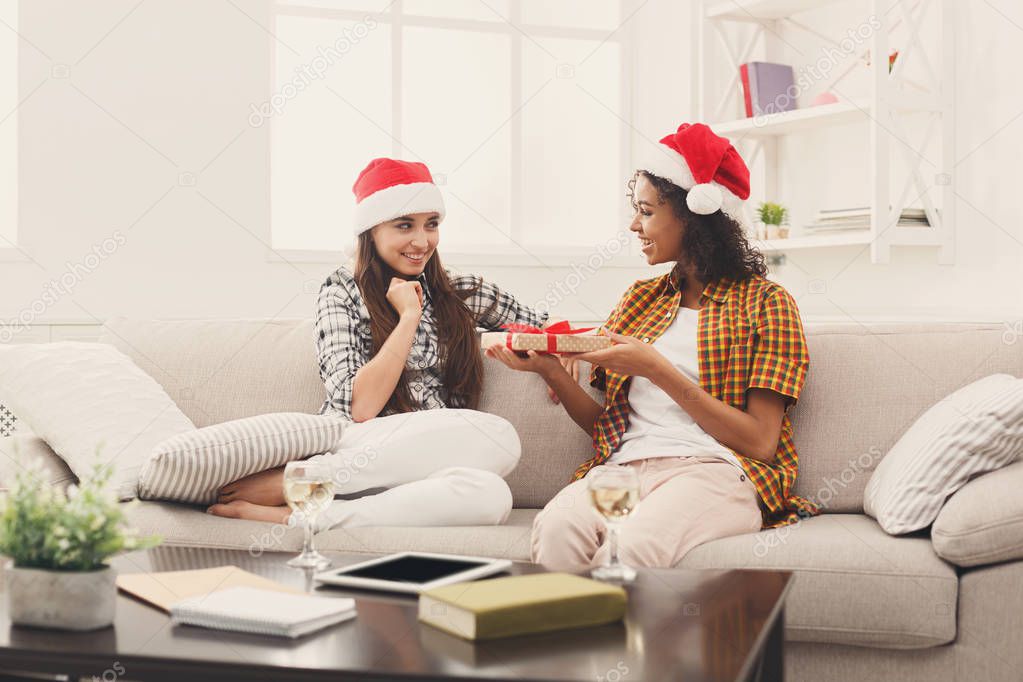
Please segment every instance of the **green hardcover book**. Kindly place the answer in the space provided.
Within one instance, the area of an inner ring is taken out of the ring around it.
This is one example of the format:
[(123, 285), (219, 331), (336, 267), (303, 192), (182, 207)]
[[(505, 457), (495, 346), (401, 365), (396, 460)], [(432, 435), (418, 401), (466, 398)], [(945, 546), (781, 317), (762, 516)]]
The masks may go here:
[(623, 618), (626, 608), (626, 591), (620, 587), (565, 573), (543, 573), (483, 580), (445, 586), (422, 593), (419, 602), (419, 620), (465, 639), (478, 640), (598, 625), (619, 621)]

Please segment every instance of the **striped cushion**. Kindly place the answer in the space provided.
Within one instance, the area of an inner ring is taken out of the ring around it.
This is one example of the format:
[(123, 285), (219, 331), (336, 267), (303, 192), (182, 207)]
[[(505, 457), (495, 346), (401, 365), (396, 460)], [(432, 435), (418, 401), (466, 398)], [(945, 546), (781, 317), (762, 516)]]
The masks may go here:
[(922, 529), (934, 522), (946, 499), (966, 483), (971, 477), (997, 469), (1013, 462), (1023, 455), (1023, 380), (1007, 374), (993, 374), (957, 390), (928, 409), (900, 438), (873, 472), (864, 493), (864, 511), (876, 519), (882, 528), (890, 534), (902, 534)]
[(348, 421), (340, 417), (299, 413), (273, 413), (235, 420), (176, 435), (158, 444), (142, 469), (139, 480), (139, 498), (210, 504), (216, 501), (217, 492), (222, 486), (251, 474), (281, 466), (290, 461), (329, 451), (338, 442)]

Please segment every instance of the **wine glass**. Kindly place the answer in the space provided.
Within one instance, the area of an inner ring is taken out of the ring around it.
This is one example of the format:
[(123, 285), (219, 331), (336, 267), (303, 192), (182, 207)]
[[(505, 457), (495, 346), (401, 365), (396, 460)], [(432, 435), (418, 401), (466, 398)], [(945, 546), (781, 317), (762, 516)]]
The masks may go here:
[(291, 510), (300, 514), (305, 526), (303, 548), (301, 553), (287, 562), (288, 566), (304, 568), (324, 568), (331, 564), (330, 560), (315, 550), (313, 534), (315, 518), (332, 503), (334, 496), (334, 483), (330, 467), (325, 464), (305, 461), (293, 461), (286, 465), (284, 473), (284, 497)]
[(601, 466), (594, 469), (587, 477), (591, 502), (598, 513), (604, 517), (608, 531), (609, 547), (609, 560), (607, 565), (593, 569), (591, 576), (600, 580), (628, 583), (635, 579), (637, 571), (621, 562), (618, 555), (619, 535), (621, 524), (635, 509), (639, 501), (639, 480), (634, 468), (619, 466), (613, 467)]

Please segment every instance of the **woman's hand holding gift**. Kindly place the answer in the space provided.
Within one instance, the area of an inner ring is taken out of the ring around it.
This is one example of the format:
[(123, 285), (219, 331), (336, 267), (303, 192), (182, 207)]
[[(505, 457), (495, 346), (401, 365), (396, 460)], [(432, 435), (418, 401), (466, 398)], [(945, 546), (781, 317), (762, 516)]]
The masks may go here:
[[(558, 404), (560, 400), (555, 390), (551, 385), (551, 378), (554, 373), (559, 373), (559, 365), (574, 381), (578, 382), (579, 373), (577, 360), (569, 354), (558, 355), (534, 351), (516, 352), (502, 346), (492, 346), (485, 351), (487, 357), (497, 359), (510, 368), (517, 371), (528, 371), (540, 375), (548, 384), (548, 395), (553, 403)], [(554, 324), (563, 321), (551, 319), (545, 327), (545, 329)]]
[(645, 343), (637, 338), (602, 330), (613, 342), (613, 346), (601, 350), (572, 354), (572, 357), (586, 361), (618, 374), (629, 376), (638, 376), (650, 379), (667, 369), (671, 369), (671, 363), (650, 344)]
[(602, 410), (602, 406), (591, 398), (578, 384), (578, 366), (575, 358), (565, 354), (559, 355), (530, 350), (524, 353), (515, 352), (502, 345), (492, 345), (485, 350), (486, 355), (501, 362), (511, 369), (536, 373), (544, 379), (554, 402), (561, 404), (572, 419), (585, 431), (592, 436), (595, 421)]
[(546, 380), (555, 372), (566, 371), (561, 361), (556, 355), (534, 351), (526, 351), (524, 356), (519, 352), (513, 351), (505, 347), (496, 345), (488, 348), (485, 353), (488, 357), (498, 360), (511, 369), (518, 371), (524, 371), (536, 373)]

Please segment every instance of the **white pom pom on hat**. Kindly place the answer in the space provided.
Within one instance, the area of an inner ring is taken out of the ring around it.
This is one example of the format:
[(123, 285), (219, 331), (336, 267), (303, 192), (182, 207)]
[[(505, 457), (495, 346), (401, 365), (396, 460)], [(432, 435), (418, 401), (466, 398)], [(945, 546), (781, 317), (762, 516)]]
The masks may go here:
[(665, 136), (641, 164), (640, 169), (668, 180), (687, 191), (686, 204), (695, 214), (708, 215), (720, 210), (741, 224), (746, 222), (743, 208), (750, 193), (750, 176), (748, 167), (728, 139), (717, 135), (703, 123), (682, 123), (675, 133)]
[(695, 185), (689, 189), (686, 198), (686, 202), (689, 209), (695, 213), (703, 215), (709, 215), (721, 209), (723, 204), (723, 196), (721, 191), (718, 186), (708, 183), (704, 183)]

